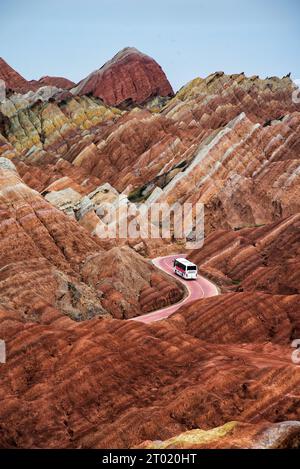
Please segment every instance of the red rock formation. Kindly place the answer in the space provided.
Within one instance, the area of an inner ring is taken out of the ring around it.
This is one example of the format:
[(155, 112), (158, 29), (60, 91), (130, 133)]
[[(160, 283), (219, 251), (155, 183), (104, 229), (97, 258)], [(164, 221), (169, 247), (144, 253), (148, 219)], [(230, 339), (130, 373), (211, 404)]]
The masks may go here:
[(181, 133), (173, 121), (162, 116), (153, 114), (147, 110), (134, 110), (125, 114), (112, 125), (103, 130), (99, 144), (92, 151), (81, 154), (73, 160), (73, 164), (84, 169), (89, 173), (96, 176), (103, 182), (109, 182), (119, 190), (123, 190), (129, 185), (137, 187), (155, 178), (164, 167), (170, 165), (170, 161), (179, 160), (188, 149), (191, 142), (189, 138), (189, 129), (180, 140)]
[[(40, 321), (40, 312), (42, 305), (55, 308), (74, 319), (81, 320), (110, 314), (119, 317), (132, 317), (141, 313), (139, 294), (143, 288), (151, 285), (153, 272), (157, 269), (129, 247), (117, 248), (105, 252), (99, 239), (94, 238), (73, 219), (46, 202), (44, 198), (23, 183), (10, 160), (1, 157), (0, 166), (0, 232), (1, 236), (0, 251), (0, 278), (1, 300), (10, 308), (17, 309), (27, 320)], [(159, 296), (168, 304), (181, 299), (183, 292), (173, 280), (163, 276), (162, 284), (169, 287), (168, 291), (162, 289)], [(152, 309), (156, 308), (157, 301), (155, 297), (152, 302)], [(147, 304), (151, 310), (151, 300)]]
[(140, 305), (144, 314), (152, 310), (155, 303), (155, 309), (160, 309), (165, 307), (169, 304), (178, 302), (182, 297), (179, 290), (173, 285), (166, 281), (166, 278), (159, 274), (152, 274), (150, 281), (150, 285), (143, 288), (140, 292)]
[(0, 134), (0, 156), (3, 157), (10, 159), (17, 158), (18, 158), (18, 153), (12, 145)]
[(224, 127), (213, 134), (200, 145), (197, 151), (186, 166), (177, 172), (175, 176), (164, 188), (159, 200), (170, 203), (177, 202), (190, 202), (194, 204), (198, 202), (205, 204), (206, 216), (205, 228), (207, 233), (219, 227), (228, 228), (239, 228), (250, 225), (267, 223), (300, 211), (299, 200), (299, 136), (300, 114), (296, 112), (266, 127), (255, 124), (243, 113)]
[(116, 247), (111, 249), (107, 252), (98, 255), (86, 260), (81, 270), (82, 279), (86, 283), (93, 286), (101, 291), (102, 295), (102, 305), (111, 312), (115, 318), (122, 319), (131, 318), (143, 313), (174, 303), (180, 300), (183, 295), (183, 289), (168, 277), (160, 274), (155, 274), (155, 269), (144, 259), (131, 249), (126, 246), (120, 248)]
[(32, 80), (28, 81), (23, 77), (9, 65), (0, 57), (0, 79), (4, 80), (7, 89), (16, 92), (22, 93), (26, 93), (29, 91), (34, 91), (43, 86), (53, 86), (59, 88), (68, 90), (75, 86), (75, 83), (65, 78), (61, 77), (55, 77), (45, 76), (37, 80)]
[(160, 66), (151, 58), (134, 48), (125, 48), (99, 69), (92, 73), (86, 78), (79, 83), (73, 92), (77, 94), (91, 94), (102, 99), (107, 104), (113, 106), (118, 105), (126, 101), (137, 104), (141, 104), (153, 97), (158, 96), (172, 96), (173, 92), (172, 88)]
[(227, 75), (222, 72), (216, 72), (203, 79), (196, 78), (179, 90), (173, 99), (168, 102), (163, 112), (167, 116), (186, 123), (194, 121), (203, 129), (214, 129), (222, 127), (242, 112), (245, 112), (252, 122), (258, 122), (269, 126), (272, 120), (281, 118), (287, 114), (299, 109), (299, 104), (293, 102), (292, 97), (295, 86), (289, 76), (281, 78), (275, 77), (261, 79), (257, 76), (247, 77), (244, 73), (231, 75)]
[[(291, 101), (292, 84), (288, 78), (260, 80), (256, 77), (218, 73), (203, 80), (199, 79), (184, 87), (161, 111), (137, 110), (122, 113), (106, 106), (94, 97), (29, 94), (30, 98), (13, 95), (0, 108), (0, 154), (14, 160), (24, 180), (41, 194), (25, 185), (8, 159), (0, 161), (0, 338), (6, 341), (9, 360), (1, 366), (0, 400), (0, 447), (124, 447), (157, 445), (157, 440), (165, 441), (165, 446), (191, 447), (188, 431), (226, 426), (211, 433), (204, 447), (255, 447), (271, 441), (278, 446), (299, 445), (299, 426), (285, 420), (299, 420), (300, 370), (292, 360), (291, 341), (300, 335), (299, 193), (299, 107)], [(199, 265), (200, 272), (217, 282), (226, 294), (195, 302), (179, 310), (167, 320), (148, 325), (122, 320), (177, 301), (183, 294), (177, 283), (159, 272), (136, 252), (149, 254), (147, 240), (128, 240), (129, 246), (111, 245), (90, 235), (100, 220), (94, 209), (83, 214), (79, 222), (51, 206), (42, 196), (69, 189), (82, 197), (108, 181), (137, 200), (143, 200), (156, 186), (164, 189), (158, 201), (205, 202), (208, 236), (202, 249), (190, 253), (190, 258)], [(79, 94), (89, 82), (89, 92), (97, 91), (100, 79), (108, 102), (119, 103), (125, 99), (140, 102), (162, 92), (147, 75), (149, 70), (139, 54), (127, 50), (79, 85)], [(162, 89), (168, 82), (150, 58), (150, 77), (160, 76)], [(118, 82), (111, 88), (115, 76), (124, 78), (124, 88)], [(135, 90), (133, 84), (137, 78), (144, 86)], [(20, 78), (5, 73), (20, 86)], [(131, 75), (133, 63), (140, 75)], [(230, 421), (240, 422), (232, 428)]]
[[(24, 323), (17, 311), (1, 309), (0, 316), (0, 335), (7, 343), (7, 363), (1, 366), (0, 396), (1, 400), (0, 414), (1, 422), (0, 447), (51, 448), (126, 448), (139, 445), (146, 440), (166, 440), (188, 430), (200, 428), (206, 430), (234, 421), (257, 424), (299, 419), (300, 369), (291, 362), (291, 347), (278, 344), (228, 344), (210, 343), (200, 339), (192, 332), (196, 314), (192, 316), (187, 330), (178, 322), (169, 320), (149, 325), (128, 321), (94, 319), (79, 323), (61, 317), (52, 308), (44, 312), (44, 324)], [(247, 303), (240, 302), (241, 312), (247, 310)], [(232, 298), (231, 309), (236, 304)], [(230, 447), (230, 433), (227, 442)], [(210, 337), (208, 328), (206, 338)]]
[(221, 286), (247, 291), (261, 291), (276, 294), (300, 294), (300, 266), (299, 237), (300, 215), (296, 214), (288, 218), (269, 225), (242, 229), (237, 231), (216, 231), (206, 238), (203, 248), (191, 252), (188, 257), (194, 262), (198, 264), (202, 272), (214, 278)]
[(300, 322), (298, 315), (300, 308), (300, 295), (283, 296), (279, 295), (273, 295), (257, 292), (245, 292), (241, 293), (230, 293), (196, 301), (189, 305), (180, 308), (170, 319), (182, 331), (208, 342), (218, 344), (252, 344), (254, 349), (258, 350), (262, 347), (257, 344), (263, 345), (267, 342), (290, 345), (293, 339), (299, 338), (300, 330)]
[[(203, 80), (196, 80), (179, 92), (160, 113), (153, 113), (148, 110), (125, 112), (122, 117), (113, 109), (109, 109), (93, 99), (84, 97), (54, 103), (18, 106), (12, 111), (10, 105), (3, 109), (3, 136), (23, 154), (29, 151), (33, 164), (41, 160), (35, 147), (52, 155), (55, 167), (58, 154), (74, 166), (82, 169), (81, 174), (93, 175), (96, 184), (109, 182), (120, 191), (125, 190), (134, 198), (142, 198), (158, 186), (164, 189), (161, 200), (170, 202), (174, 201), (201, 202), (206, 204), (206, 228), (208, 233), (219, 226), (238, 228), (245, 225), (266, 223), (299, 211), (298, 197), (299, 159), (299, 108), (291, 99), (293, 88), (290, 78), (261, 80), (238, 75), (215, 74)], [(47, 170), (51, 175), (51, 183), (58, 177), (69, 176), (48, 165)]]
[(75, 86), (75, 83), (70, 80), (66, 78), (62, 77), (45, 76), (36, 81), (33, 82), (40, 85), (38, 86), (54, 86), (58, 88), (69, 90)]
[(89, 193), (96, 187), (100, 185), (100, 181), (98, 178), (89, 176), (85, 171), (80, 168), (76, 168), (72, 164), (65, 160), (61, 159), (57, 161), (51, 157), (47, 159), (47, 155), (42, 155), (45, 156), (42, 163), (38, 165), (31, 165), (25, 163), (18, 158), (14, 158), (14, 162), (20, 175), (26, 184), (32, 188), (44, 194), (49, 188), (73, 188), (83, 194)]
[(3, 58), (0, 57), (0, 79), (4, 80), (7, 90), (10, 90), (23, 93), (36, 88), (33, 85), (23, 77), (5, 62)]

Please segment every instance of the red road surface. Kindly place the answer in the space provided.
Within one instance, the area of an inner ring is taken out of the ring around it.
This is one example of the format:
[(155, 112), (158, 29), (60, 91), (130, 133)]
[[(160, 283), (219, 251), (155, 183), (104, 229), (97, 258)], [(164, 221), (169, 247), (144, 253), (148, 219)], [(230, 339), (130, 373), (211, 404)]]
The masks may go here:
[(145, 323), (149, 323), (161, 320), (166, 318), (172, 314), (183, 305), (187, 305), (196, 300), (201, 298), (214, 296), (219, 293), (217, 287), (211, 282), (203, 277), (198, 275), (197, 280), (185, 280), (173, 273), (173, 259), (181, 257), (185, 257), (185, 255), (170, 255), (172, 256), (158, 257), (152, 261), (157, 267), (175, 278), (182, 283), (183, 283), (188, 293), (184, 299), (173, 305), (132, 319), (133, 320)]

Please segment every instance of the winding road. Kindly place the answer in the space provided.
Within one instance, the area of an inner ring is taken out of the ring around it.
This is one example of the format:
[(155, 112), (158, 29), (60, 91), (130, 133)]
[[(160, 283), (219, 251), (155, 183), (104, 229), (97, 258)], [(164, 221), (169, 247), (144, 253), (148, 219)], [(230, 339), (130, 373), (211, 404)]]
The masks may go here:
[(187, 295), (179, 302), (175, 304), (158, 310), (138, 317), (132, 318), (131, 320), (137, 321), (145, 323), (149, 323), (161, 320), (167, 318), (182, 306), (190, 303), (198, 299), (207, 297), (216, 296), (219, 292), (216, 286), (211, 282), (203, 277), (198, 275), (197, 280), (185, 280), (173, 273), (173, 262), (175, 258), (182, 257), (186, 255), (178, 254), (169, 256), (155, 258), (152, 261), (154, 265), (180, 282), (184, 285), (187, 291)]
[[(198, 276), (197, 280), (184, 280), (180, 277), (174, 274), (173, 269), (173, 259), (180, 257), (185, 257), (185, 255), (180, 254), (157, 258), (152, 260), (155, 266), (175, 278), (184, 285), (187, 291), (187, 295), (179, 302), (175, 304), (144, 315), (130, 319), (131, 320), (141, 322), (147, 324), (167, 318), (182, 306), (187, 305), (200, 298), (211, 297), (219, 294), (218, 288), (211, 282), (202, 276)], [(244, 344), (218, 344), (220, 354), (223, 348), (227, 356), (238, 357), (259, 368), (265, 368), (266, 366), (275, 367), (279, 367), (288, 366), (292, 364), (290, 352), (285, 353), (282, 357), (278, 357), (274, 352), (269, 353), (265, 351), (248, 349)], [(216, 360), (221, 357), (217, 356)], [(293, 366), (300, 366), (296, 364)], [(218, 366), (216, 361), (216, 367)]]

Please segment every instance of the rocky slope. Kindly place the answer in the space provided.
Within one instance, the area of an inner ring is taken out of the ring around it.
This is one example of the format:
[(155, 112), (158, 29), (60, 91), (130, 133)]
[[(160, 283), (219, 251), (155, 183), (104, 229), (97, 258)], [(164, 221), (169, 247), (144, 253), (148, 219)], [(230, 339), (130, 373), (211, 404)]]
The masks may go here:
[(0, 77), (5, 83), (8, 92), (28, 93), (26, 92), (31, 91), (35, 91), (44, 86), (54, 86), (58, 88), (65, 89), (69, 89), (75, 86), (75, 83), (65, 78), (61, 77), (51, 77), (47, 76), (43, 77), (38, 80), (32, 80), (28, 81), (9, 65), (4, 59), (0, 57)]
[[(184, 88), (159, 112), (147, 109), (135, 109), (124, 112), (105, 106), (97, 99), (85, 96), (73, 98), (70, 94), (64, 95), (47, 87), (42, 98), (40, 93), (25, 97), (13, 97), (1, 106), (2, 117), (0, 125), (2, 136), (20, 153), (24, 164), (35, 166), (27, 172), (35, 174), (37, 166), (44, 166), (47, 160), (47, 176), (43, 189), (32, 182), (34, 189), (43, 190), (57, 178), (69, 176), (72, 169), (76, 182), (84, 175), (83, 181), (92, 176), (95, 182), (86, 191), (94, 190), (100, 183), (109, 183), (120, 192), (123, 191), (133, 199), (142, 199), (150, 196), (151, 201), (204, 203), (206, 212), (206, 228), (207, 234), (217, 228), (238, 228), (250, 225), (268, 223), (298, 212), (299, 208), (299, 105), (292, 102), (293, 84), (289, 77), (262, 80), (257, 77), (248, 78), (243, 75), (226, 75), (218, 73), (206, 78), (195, 80)], [(67, 161), (70, 165), (57, 161), (57, 155)], [(45, 152), (52, 157), (45, 159)]]
[(188, 168), (181, 172), (164, 188), (163, 193), (159, 196), (159, 200), (172, 203), (176, 200), (195, 203), (199, 202), (205, 204), (206, 216), (206, 231), (209, 232), (218, 227), (230, 228), (238, 228), (250, 225), (267, 223), (289, 215), (299, 211), (298, 179), (299, 175), (299, 132), (300, 114), (296, 113), (287, 116), (281, 121), (267, 127), (263, 127), (259, 124), (254, 124), (242, 113), (214, 136), (201, 145)]
[(300, 294), (300, 252), (299, 248), (300, 238), (300, 215), (296, 214), (272, 224), (259, 227), (246, 228), (236, 231), (219, 230), (207, 237), (202, 249), (193, 251), (189, 254), (189, 258), (199, 265), (200, 270), (206, 275), (210, 276), (225, 289), (237, 289), (241, 291), (260, 291), (275, 294)]
[(283, 422), (271, 425), (265, 423), (255, 424), (244, 424), (234, 421), (211, 430), (199, 430), (195, 429), (180, 434), (165, 441), (145, 441), (138, 447), (144, 449), (187, 449), (191, 448), (196, 449), (289, 449), (299, 447), (299, 427), (300, 423), (296, 421), (289, 422)]
[(4, 81), (7, 89), (12, 91), (21, 92), (26, 92), (30, 90), (35, 88), (33, 84), (32, 86), (29, 81), (28, 81), (23, 77), (9, 65), (7, 63), (4, 59), (0, 57), (0, 79)]
[[(102, 129), (94, 129), (104, 121), (111, 120), (120, 115), (119, 110), (109, 109), (95, 99), (86, 97), (62, 99), (58, 89), (54, 87), (43, 87), (37, 92), (33, 92), (22, 95), (14, 95), (1, 104), (1, 126), (2, 134), (16, 149), (21, 154), (33, 158), (38, 159), (39, 151), (43, 150), (55, 156), (63, 155), (67, 160), (78, 155), (83, 148), (92, 142), (94, 133)], [(71, 155), (74, 147), (75, 154)]]
[[(71, 83), (47, 77), (38, 82), (27, 82), (1, 61), (0, 75), (15, 91), (0, 106), (0, 203), (0, 338), (6, 340), (8, 360), (1, 368), (0, 447), (99, 447), (217, 447), (276, 447), (299, 446), (299, 422), (300, 368), (292, 360), (292, 341), (300, 337), (299, 199), (300, 107), (292, 101), (293, 85), (289, 77), (266, 79), (219, 73), (193, 80), (171, 99), (172, 91), (162, 70), (154, 61), (133, 49), (126, 49), (70, 91)], [(199, 271), (217, 283), (223, 295), (193, 302), (166, 320), (147, 325), (125, 320), (178, 301), (184, 294), (179, 284), (155, 269), (145, 257), (185, 250), (181, 242), (128, 239), (103, 240), (96, 236), (106, 202), (115, 203), (119, 200), (138, 209), (141, 201), (205, 203), (207, 237), (202, 249), (189, 252), (189, 258), (199, 266)]]
[(40, 86), (53, 86), (57, 88), (69, 90), (75, 86), (75, 83), (70, 80), (66, 78), (62, 77), (44, 76), (45, 77), (41, 77), (38, 81), (31, 81), (31, 82)]
[[(0, 447), (37, 447), (126, 448), (139, 445), (148, 440), (166, 440), (193, 429), (207, 430), (235, 421), (254, 425), (254, 429), (270, 427), (271, 423), (299, 419), (300, 368), (291, 362), (291, 349), (284, 338), (258, 344), (244, 343), (235, 328), (231, 343), (222, 344), (213, 340), (219, 325), (206, 332), (206, 341), (199, 338), (192, 327), (197, 315), (190, 316), (190, 331), (183, 328), (177, 318), (147, 325), (132, 321), (98, 319), (77, 323), (50, 310), (45, 313), (45, 324), (25, 323), (18, 312), (1, 308), (0, 317), (0, 335), (6, 340), (8, 353), (7, 365), (0, 365), (3, 378), (0, 386), (1, 406), (0, 410), (1, 424)], [(234, 434), (232, 440), (229, 433), (226, 446), (243, 443), (242, 434), (253, 442), (250, 432)], [(241, 312), (247, 310), (247, 303), (240, 302)], [(284, 435), (290, 435), (291, 423)], [(294, 428), (299, 439), (299, 426)], [(233, 297), (231, 307), (235, 304)]]
[[(0, 206), (1, 210), (0, 277), (1, 300), (7, 307), (19, 310), (28, 321), (39, 321), (44, 307), (51, 306), (76, 320), (88, 319), (95, 316), (111, 315), (122, 318), (131, 317), (156, 308), (179, 300), (183, 294), (182, 289), (172, 280), (160, 273), (147, 261), (128, 247), (117, 248), (107, 251), (97, 238), (92, 238), (89, 233), (74, 220), (55, 208), (36, 192), (24, 184), (10, 160), (1, 157), (0, 162)], [(151, 287), (154, 293), (151, 297), (145, 298), (144, 287)]]
[(119, 105), (123, 103), (130, 104), (142, 104), (154, 97), (165, 97), (173, 95), (173, 90), (162, 69), (152, 58), (131, 47), (128, 47), (122, 50), (100, 68), (81, 81), (71, 92), (78, 95), (90, 94), (101, 99), (107, 104), (111, 106)]
[(264, 350), (266, 343), (290, 345), (294, 339), (299, 338), (300, 330), (299, 312), (300, 308), (300, 295), (273, 295), (257, 292), (235, 292), (227, 294), (195, 301), (191, 305), (180, 308), (169, 320), (182, 331), (205, 341), (217, 344), (228, 344), (227, 350), (231, 349), (229, 344), (249, 344), (249, 349)]

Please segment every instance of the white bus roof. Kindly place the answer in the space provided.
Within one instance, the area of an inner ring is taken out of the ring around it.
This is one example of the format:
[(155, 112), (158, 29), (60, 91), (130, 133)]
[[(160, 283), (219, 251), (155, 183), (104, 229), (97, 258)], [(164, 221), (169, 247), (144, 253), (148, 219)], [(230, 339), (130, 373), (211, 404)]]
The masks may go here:
[(177, 261), (187, 266), (195, 266), (197, 265), (193, 263), (184, 258), (176, 258), (176, 262)]

